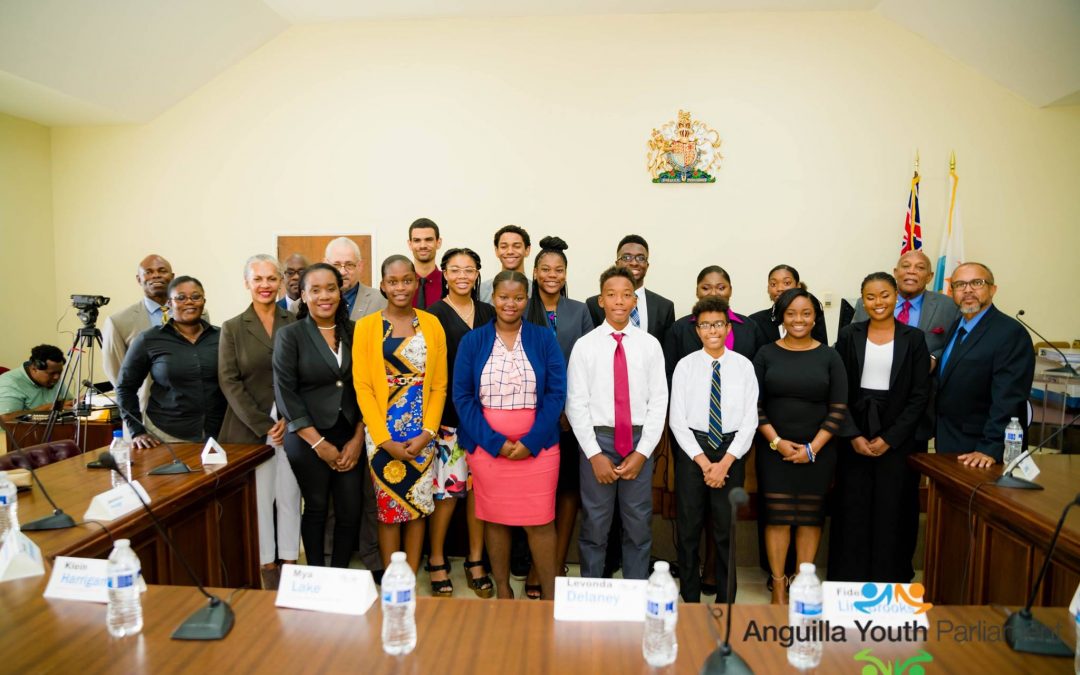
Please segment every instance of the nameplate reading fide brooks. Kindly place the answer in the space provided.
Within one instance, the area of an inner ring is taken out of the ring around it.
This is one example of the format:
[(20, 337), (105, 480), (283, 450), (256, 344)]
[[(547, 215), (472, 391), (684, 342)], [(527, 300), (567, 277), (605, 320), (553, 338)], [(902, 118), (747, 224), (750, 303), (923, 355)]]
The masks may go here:
[(220, 444), (211, 436), (208, 440), (201, 454), (201, 461), (204, 466), (211, 465), (223, 465), (227, 464), (227, 457), (226, 453)]
[[(140, 495), (148, 505), (152, 499), (136, 479), (128, 483), (123, 484), (95, 496), (84, 515), (82, 520), (98, 520), (109, 521), (141, 508)], [(134, 492), (138, 490), (138, 495)]]
[(44, 593), (45, 598), (104, 603), (108, 603), (107, 572), (108, 560), (59, 556), (55, 560), (51, 576)]
[(377, 596), (372, 573), (366, 570), (303, 566), (285, 564), (282, 569), (275, 605), (279, 607), (361, 616), (370, 608)]
[(647, 581), (638, 580), (556, 577), (555, 585), (554, 619), (562, 621), (617, 621), (624, 622), (645, 621), (645, 596)]

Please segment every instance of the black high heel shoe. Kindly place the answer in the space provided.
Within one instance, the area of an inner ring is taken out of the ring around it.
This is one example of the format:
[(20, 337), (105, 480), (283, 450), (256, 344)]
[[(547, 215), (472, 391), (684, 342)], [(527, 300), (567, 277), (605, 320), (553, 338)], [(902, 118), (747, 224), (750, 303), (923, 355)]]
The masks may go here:
[(440, 581), (430, 579), (432, 594), (435, 597), (452, 597), (454, 591), (452, 580), (449, 579), (449, 574), (451, 570), (450, 564), (444, 560), (444, 563), (440, 565), (432, 565), (429, 558), (425, 566), (425, 570), (430, 574), (432, 572), (443, 571), (447, 572), (448, 578)]
[[(464, 563), (466, 578), (470, 587), (477, 596), (481, 598), (491, 598), (494, 594), (494, 585), (486, 569), (482, 560), (474, 561), (470, 561), (466, 559)], [(470, 568), (481, 567), (485, 573), (483, 577), (475, 578), (469, 573)]]

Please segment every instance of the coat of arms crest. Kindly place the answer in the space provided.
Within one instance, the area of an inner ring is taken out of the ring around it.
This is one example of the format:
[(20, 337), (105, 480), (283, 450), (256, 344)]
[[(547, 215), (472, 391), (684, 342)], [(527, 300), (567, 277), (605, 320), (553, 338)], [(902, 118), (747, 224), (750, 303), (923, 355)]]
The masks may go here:
[(699, 120), (692, 120), (689, 112), (679, 110), (677, 121), (668, 122), (658, 130), (654, 128), (648, 146), (648, 168), (654, 183), (714, 183), (716, 178), (708, 172), (719, 168), (722, 157), (719, 152), (721, 141), (718, 133)]

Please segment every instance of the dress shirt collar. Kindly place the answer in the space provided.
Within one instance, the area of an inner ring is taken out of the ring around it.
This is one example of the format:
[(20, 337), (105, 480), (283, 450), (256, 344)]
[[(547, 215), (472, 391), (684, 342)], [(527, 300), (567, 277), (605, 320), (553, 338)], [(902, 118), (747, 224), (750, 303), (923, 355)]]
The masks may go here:
[(926, 292), (925, 290), (914, 298), (908, 299), (901, 295), (898, 296), (898, 300), (896, 310), (897, 314), (902, 308), (905, 301), (911, 303), (912, 309), (921, 310)]
[(731, 350), (726, 348), (719, 358), (715, 358), (708, 354), (706, 350), (703, 348), (695, 352), (697, 358), (701, 363), (711, 369), (713, 361), (719, 361), (722, 367), (728, 358)]
[(142, 300), (145, 309), (152, 319), (156, 319), (156, 325), (161, 325), (161, 318), (163, 311), (163, 305), (159, 304), (155, 301), (145, 296), (144, 296)]
[(614, 327), (606, 320), (601, 324), (600, 328), (604, 334), (622, 333), (626, 334), (636, 331), (643, 331), (643, 329), (635, 327), (632, 322), (628, 322), (624, 328), (620, 330)]

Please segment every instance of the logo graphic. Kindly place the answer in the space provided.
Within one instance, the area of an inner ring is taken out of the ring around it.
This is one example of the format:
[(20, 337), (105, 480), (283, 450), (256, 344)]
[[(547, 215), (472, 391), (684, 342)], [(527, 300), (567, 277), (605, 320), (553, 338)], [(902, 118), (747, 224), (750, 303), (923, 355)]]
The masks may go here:
[(872, 613), (870, 609), (879, 605), (887, 606), (894, 602), (898, 604), (902, 602), (913, 609), (915, 615), (926, 613), (933, 605), (922, 600), (925, 590), (922, 584), (918, 583), (908, 584), (908, 590), (904, 588), (905, 584), (877, 584), (868, 582), (862, 586), (861, 593), (864, 600), (854, 601), (854, 607), (859, 611), (866, 614)]
[(914, 656), (902, 661), (885, 662), (878, 658), (871, 655), (871, 649), (867, 648), (855, 654), (854, 660), (867, 663), (861, 670), (862, 675), (925, 675), (925, 669), (921, 664), (933, 662), (933, 657), (927, 651), (921, 650)]
[(648, 146), (648, 167), (653, 183), (714, 183), (716, 178), (707, 172), (719, 168), (722, 157), (719, 153), (721, 141), (718, 133), (698, 120), (692, 120), (690, 113), (679, 110), (677, 121), (668, 122), (659, 129), (653, 129)]

